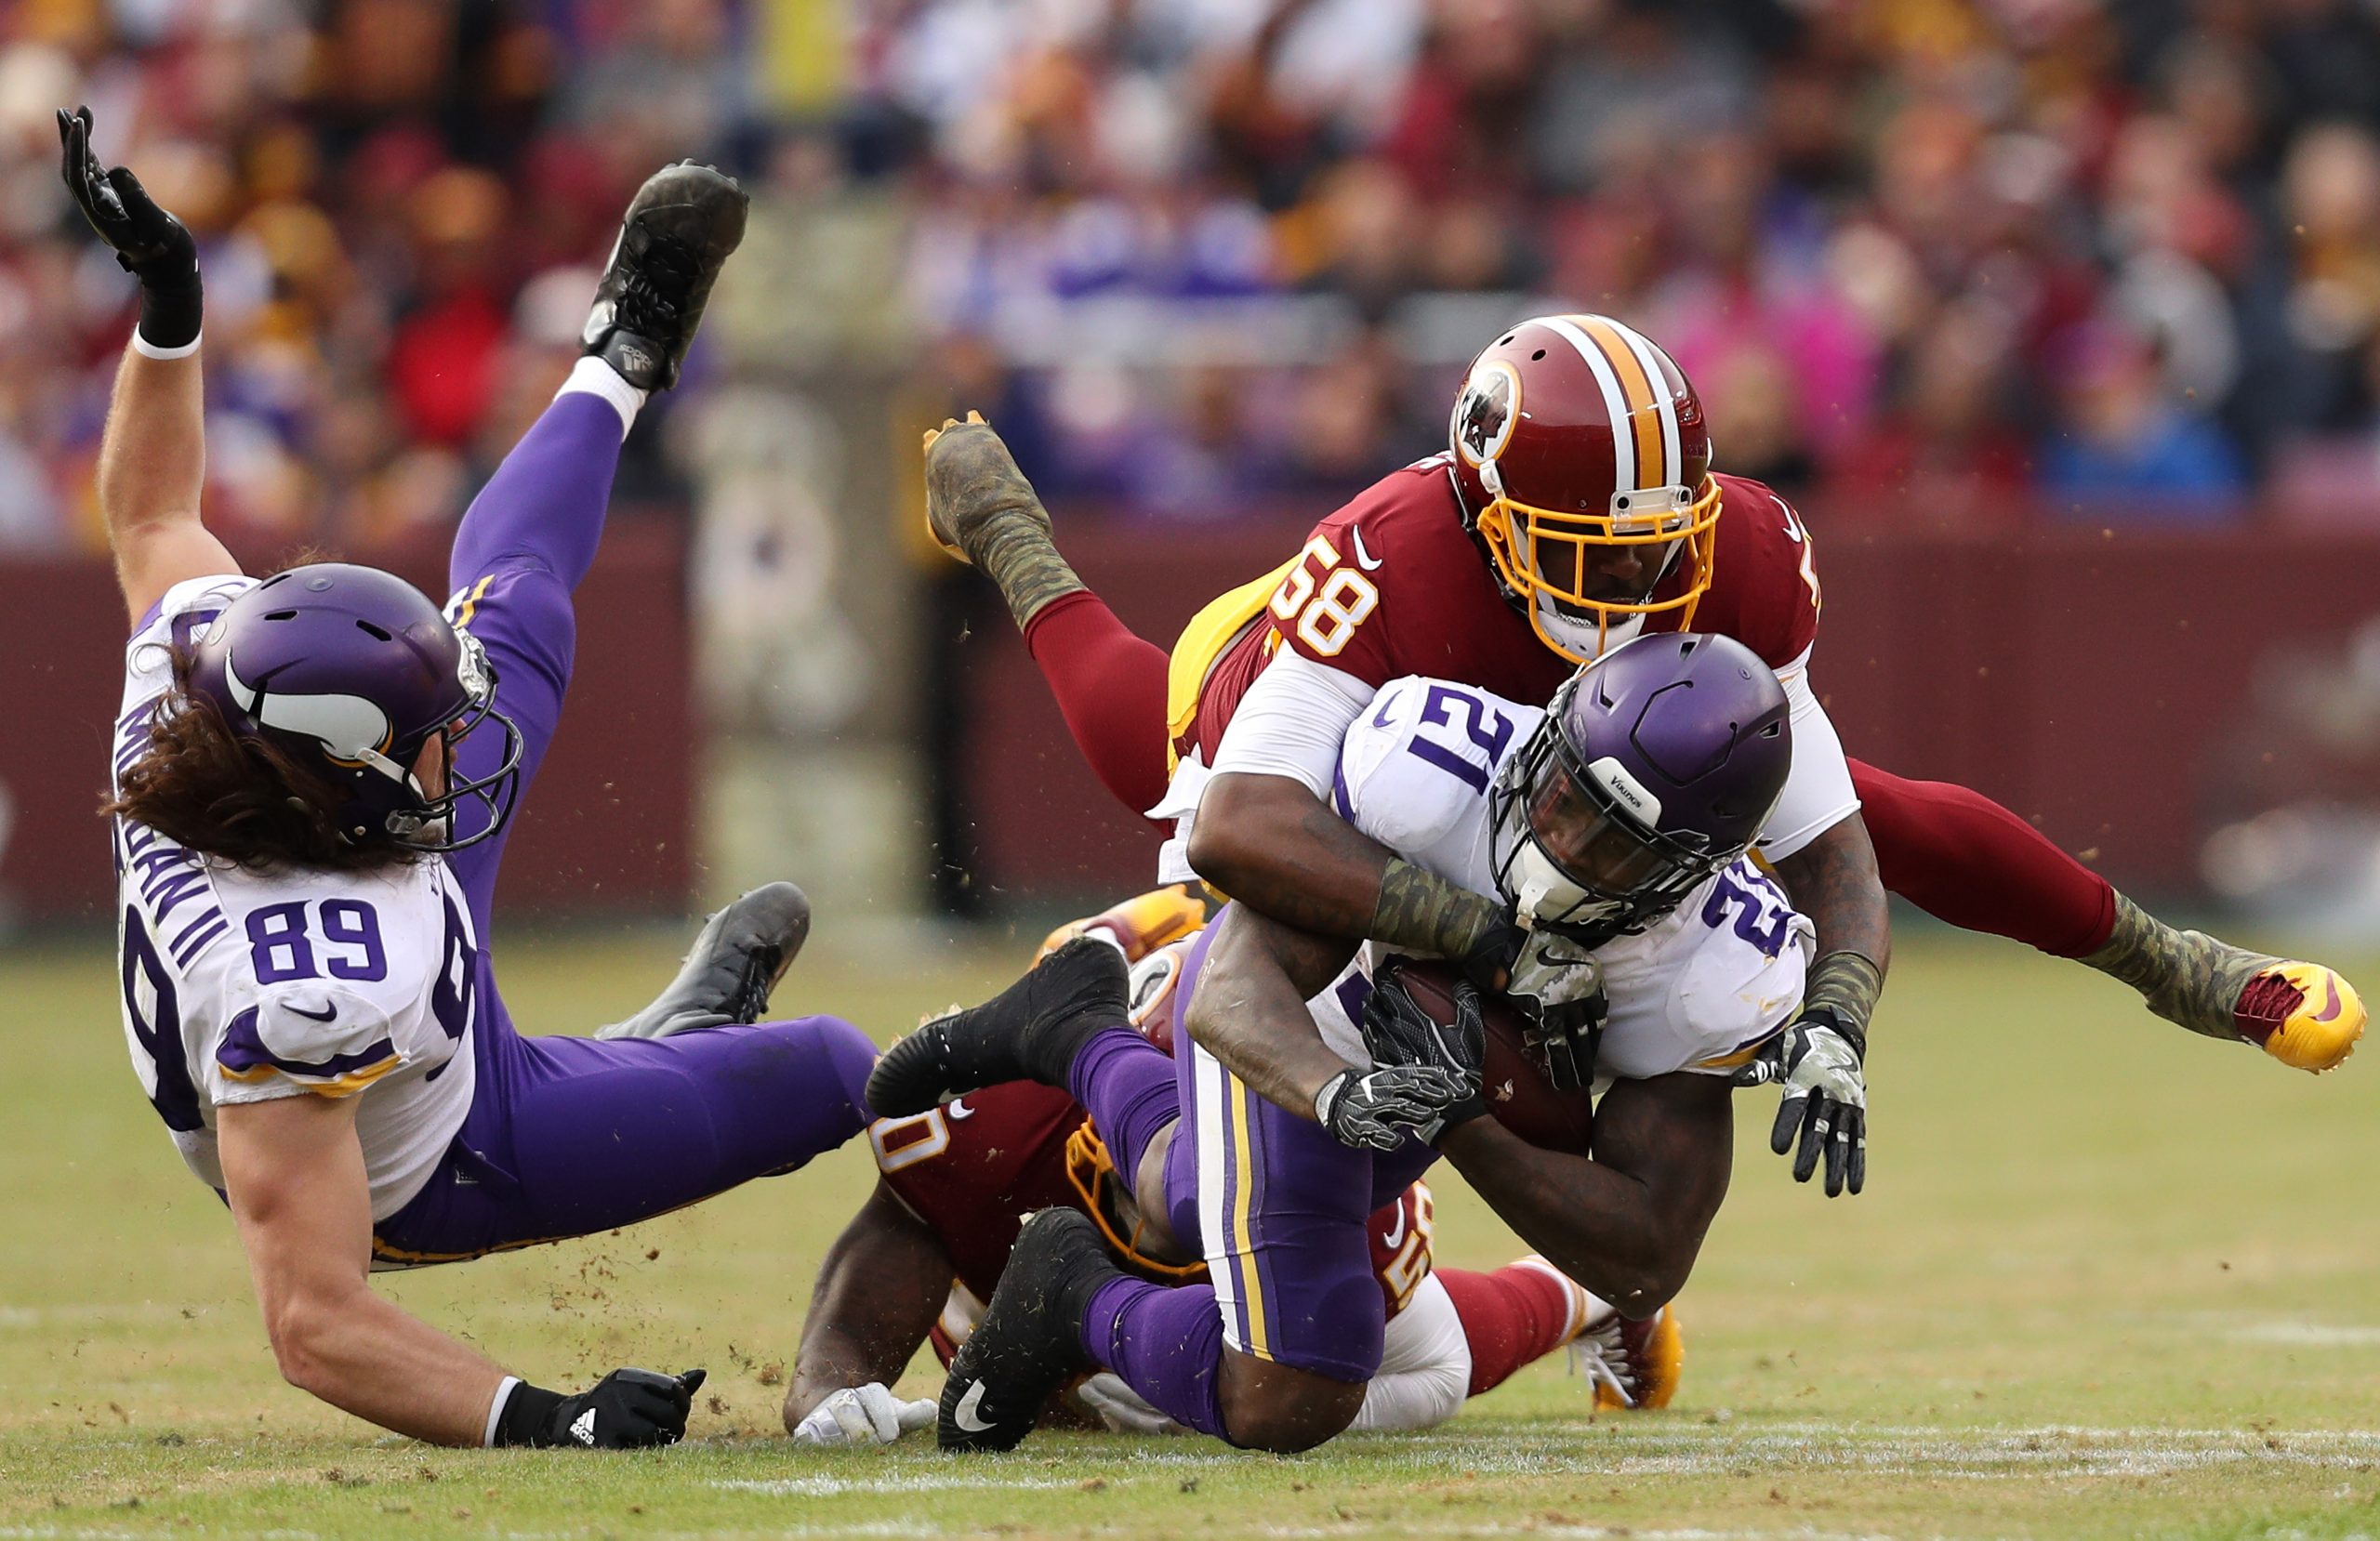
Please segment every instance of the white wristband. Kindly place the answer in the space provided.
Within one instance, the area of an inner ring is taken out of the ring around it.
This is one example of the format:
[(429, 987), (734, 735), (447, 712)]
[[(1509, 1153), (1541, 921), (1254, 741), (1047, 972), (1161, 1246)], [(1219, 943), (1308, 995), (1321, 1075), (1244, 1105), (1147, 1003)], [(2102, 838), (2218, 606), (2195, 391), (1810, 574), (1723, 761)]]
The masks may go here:
[(136, 326), (132, 338), (132, 347), (143, 356), (155, 360), (171, 361), (191, 357), (199, 350), (203, 337), (203, 332), (186, 344), (178, 347), (167, 348), (152, 344), (144, 337)]
[(498, 1385), (491, 1403), (483, 1430), (483, 1448), (493, 1448), (500, 1420), (514, 1390), (523, 1383), (519, 1376), (507, 1375)]

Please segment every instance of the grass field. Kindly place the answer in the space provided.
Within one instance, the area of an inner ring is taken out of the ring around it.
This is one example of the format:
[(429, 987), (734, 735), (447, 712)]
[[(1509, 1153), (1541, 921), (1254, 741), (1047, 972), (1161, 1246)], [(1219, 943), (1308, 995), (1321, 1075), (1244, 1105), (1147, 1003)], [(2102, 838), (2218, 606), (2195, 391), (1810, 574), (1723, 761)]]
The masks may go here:
[[(644, 1456), (449, 1453), (381, 1437), (279, 1383), (226, 1216), (179, 1165), (128, 1072), (102, 950), (0, 955), (0, 1029), (14, 1090), (0, 1156), (0, 1536), (243, 1535), (2276, 1535), (2380, 1534), (2380, 1133), (2373, 1115), (2379, 1049), (2322, 1082), (2152, 1023), (2117, 986), (2005, 945), (1934, 934), (1906, 939), (1875, 1042), (1870, 1192), (1847, 1202), (1795, 1187), (1764, 1144), (1770, 1096), (1747, 1097), (1736, 1187), (1685, 1298), (1689, 1368), (1678, 1405), (1664, 1413), (1589, 1418), (1583, 1387), (1549, 1361), (1430, 1436), (1348, 1440), (1301, 1459), (1239, 1455), (1206, 1442), (1041, 1438), (1012, 1456), (952, 1462), (925, 1448), (826, 1457), (792, 1452), (774, 1411), (816, 1259), (869, 1179), (862, 1150), (627, 1232), (386, 1281), (396, 1298), (546, 1384), (574, 1385), (619, 1362), (713, 1372), (687, 1446)], [(501, 968), (517, 1016), (536, 1026), (586, 1025), (635, 1005), (673, 962), (670, 936), (510, 945)], [(780, 991), (780, 1006), (841, 1010), (880, 1036), (1011, 969), (1011, 954), (939, 953), (884, 968), (824, 947)], [(1517, 1246), (1449, 1177), (1440, 1183), (1441, 1257), (1491, 1266)]]

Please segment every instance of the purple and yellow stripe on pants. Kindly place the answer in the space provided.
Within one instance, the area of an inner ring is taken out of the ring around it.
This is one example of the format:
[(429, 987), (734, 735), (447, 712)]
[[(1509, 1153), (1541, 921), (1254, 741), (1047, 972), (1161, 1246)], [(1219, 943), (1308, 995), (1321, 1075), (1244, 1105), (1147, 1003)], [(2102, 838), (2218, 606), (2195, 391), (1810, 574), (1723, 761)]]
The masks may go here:
[[(1194, 1206), (1228, 1349), (1351, 1382), (1368, 1380), (1379, 1369), (1384, 1323), (1383, 1299), (1373, 1274), (1365, 1224), (1374, 1206), (1375, 1158), (1340, 1144), (1309, 1118), (1291, 1113), (1260, 1096), (1183, 1033), (1176, 1033), (1176, 1061), (1184, 1115), (1175, 1142), (1192, 1141), (1194, 1159), (1167, 1162), (1168, 1184), (1195, 1183), (1195, 1195), (1168, 1192), (1169, 1210)], [(1191, 953), (1178, 999), (1186, 999), (1214, 927)]]

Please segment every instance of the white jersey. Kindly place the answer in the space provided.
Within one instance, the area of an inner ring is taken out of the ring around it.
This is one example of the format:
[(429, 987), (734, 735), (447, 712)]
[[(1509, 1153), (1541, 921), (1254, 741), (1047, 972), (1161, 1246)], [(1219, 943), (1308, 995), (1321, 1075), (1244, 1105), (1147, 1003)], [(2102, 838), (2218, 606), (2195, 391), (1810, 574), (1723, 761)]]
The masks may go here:
[[(1741, 1065), (1789, 1020), (1801, 1002), (1814, 930), (1769, 877), (1740, 858), (1688, 894), (1675, 909), (1639, 933), (1619, 936), (1595, 951), (1610, 1008), (1595, 1067), (1598, 1091), (1615, 1078), (1642, 1079), (1677, 1072), (1727, 1073)], [(1491, 863), (1489, 790), (1505, 758), (1518, 752), (1546, 714), (1472, 687), (1409, 676), (1384, 686), (1344, 737), (1330, 799), (1339, 814), (1406, 860), (1474, 892), (1498, 898)], [(1354, 1063), (1368, 1062), (1355, 1021), (1372, 968), (1389, 954), (1368, 942), (1344, 974), (1311, 1004), (1327, 1042)]]
[[(359, 1098), (357, 1121), (376, 1221), (395, 1213), (424, 1186), (461, 1125), (473, 1099), (476, 946), (467, 902), (443, 860), (433, 857), (362, 875), (284, 870), (258, 873), (205, 860), (147, 827), (118, 819), (112, 836), (119, 882), (119, 944), (126, 1032), (136, 1072), (192, 1172), (218, 1192), (224, 1187), (214, 1126), (221, 1106), (302, 1095)], [(124, 697), (113, 741), (116, 777), (140, 757), (153, 704), (171, 682), (170, 644), (187, 643), (254, 581), (229, 575), (178, 584), (127, 644)]]

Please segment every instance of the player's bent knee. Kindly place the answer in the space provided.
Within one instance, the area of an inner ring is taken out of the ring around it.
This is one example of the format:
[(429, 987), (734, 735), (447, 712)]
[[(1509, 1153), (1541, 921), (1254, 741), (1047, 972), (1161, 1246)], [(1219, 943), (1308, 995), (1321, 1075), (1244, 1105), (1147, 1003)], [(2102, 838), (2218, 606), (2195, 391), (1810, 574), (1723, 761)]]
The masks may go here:
[(1230, 1442), (1236, 1446), (1276, 1454), (1294, 1454), (1316, 1448), (1352, 1426), (1364, 1403), (1366, 1383), (1342, 1381), (1316, 1372), (1227, 1352), (1220, 1399), (1224, 1427)]

